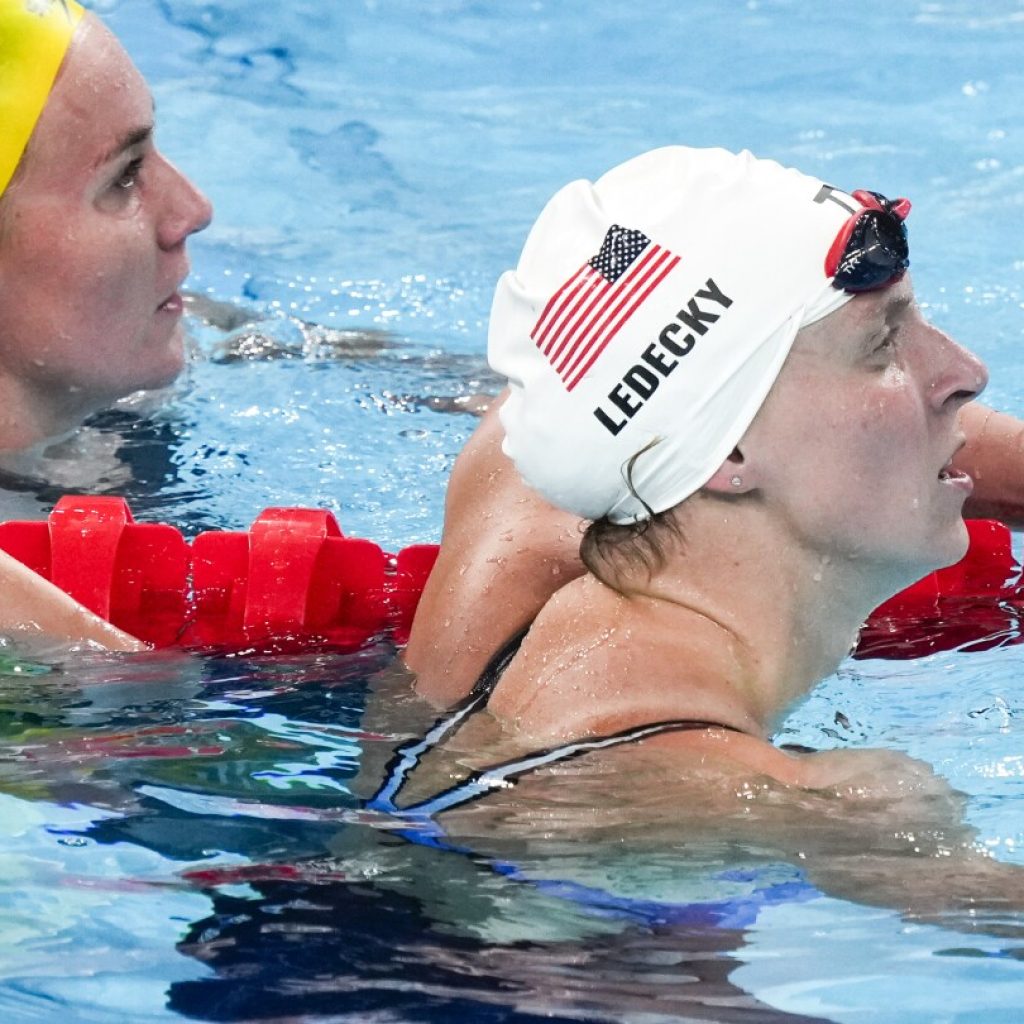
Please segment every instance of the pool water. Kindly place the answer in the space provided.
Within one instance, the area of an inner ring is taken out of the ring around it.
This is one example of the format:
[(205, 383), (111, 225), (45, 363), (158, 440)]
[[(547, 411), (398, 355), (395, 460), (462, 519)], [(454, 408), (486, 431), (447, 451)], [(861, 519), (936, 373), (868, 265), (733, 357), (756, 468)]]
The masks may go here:
[[(133, 401), (93, 423), (79, 454), (23, 487), (32, 501), (52, 501), (84, 465), (89, 488), (127, 494), (138, 517), (198, 530), (245, 528), (267, 504), (317, 505), (334, 510), (347, 532), (395, 548), (438, 539), (447, 471), (475, 422), (455, 401), (497, 387), (483, 360), (486, 318), (495, 277), (513, 262), (533, 216), (556, 187), (662, 143), (748, 147), (844, 185), (911, 196), (915, 284), (931, 318), (990, 362), (992, 404), (1024, 416), (1021, 216), (1024, 212), (1024, 2), (1005, 0), (824, 5), (802, 0), (651, 1), (627, 6), (579, 0), (359, 0), (255, 5), (229, 0), (96, 0), (154, 87), (161, 145), (213, 198), (218, 220), (193, 246), (196, 354), (187, 379), (159, 400)], [(678, 821), (671, 839), (655, 844), (630, 820), (659, 797), (658, 786), (638, 772), (634, 793), (595, 803), (605, 767), (581, 761), (547, 789), (514, 791), (480, 803), (444, 843), (361, 807), (393, 749), (433, 720), (392, 667), (394, 648), (386, 639), (357, 654), (195, 659), (168, 653), (130, 659), (44, 649), (0, 649), (0, 1019), (7, 1021), (291, 1020), (356, 1021), (1018, 1021), (1024, 1000), (1024, 917), (1016, 910), (918, 918), (815, 886), (801, 861), (762, 841), (724, 842)], [(786, 721), (780, 739), (821, 748), (891, 747), (927, 761), (967, 799), (961, 814), (999, 863), (1024, 866), (1024, 648), (1012, 646), (905, 661), (849, 661)], [(896, 835), (921, 872), (943, 851), (943, 837)], [(737, 814), (766, 815), (771, 795), (737, 793)]]

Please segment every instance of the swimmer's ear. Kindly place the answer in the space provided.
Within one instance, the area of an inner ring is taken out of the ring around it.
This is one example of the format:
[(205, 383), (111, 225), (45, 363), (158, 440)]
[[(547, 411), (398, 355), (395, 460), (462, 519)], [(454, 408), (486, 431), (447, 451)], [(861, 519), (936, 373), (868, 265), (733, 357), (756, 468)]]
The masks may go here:
[(737, 445), (726, 459), (704, 486), (706, 490), (721, 494), (743, 494), (754, 490), (756, 483), (753, 477), (752, 467), (747, 464), (741, 450)]

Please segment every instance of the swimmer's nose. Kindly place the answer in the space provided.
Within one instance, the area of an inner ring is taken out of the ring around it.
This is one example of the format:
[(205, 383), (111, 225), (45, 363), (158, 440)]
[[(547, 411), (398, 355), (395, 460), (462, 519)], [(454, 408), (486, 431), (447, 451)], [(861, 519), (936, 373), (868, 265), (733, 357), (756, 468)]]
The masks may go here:
[(168, 177), (166, 184), (166, 199), (162, 216), (158, 225), (158, 242), (163, 249), (172, 249), (182, 244), (188, 236), (206, 228), (212, 220), (212, 205), (205, 195), (186, 177), (171, 164), (164, 160)]
[(978, 397), (988, 384), (988, 372), (983, 360), (947, 336), (941, 335), (942, 341), (941, 354), (937, 353), (936, 372), (932, 387), (932, 399), (938, 409), (952, 405), (958, 407)]

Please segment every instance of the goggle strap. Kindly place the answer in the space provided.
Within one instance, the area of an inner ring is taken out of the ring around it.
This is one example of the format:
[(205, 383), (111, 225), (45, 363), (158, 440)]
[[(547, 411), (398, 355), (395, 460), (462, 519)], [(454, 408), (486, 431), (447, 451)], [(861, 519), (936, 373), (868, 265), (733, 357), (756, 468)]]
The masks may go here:
[(902, 221), (905, 221), (911, 210), (912, 203), (907, 198), (900, 198), (893, 201), (890, 208), (891, 212)]
[(848, 219), (840, 230), (829, 249), (825, 258), (825, 275), (830, 278), (835, 276), (848, 246), (853, 232), (863, 211)]
[(873, 209), (878, 211), (891, 213), (903, 222), (911, 211), (911, 204), (909, 200), (901, 197), (894, 200), (890, 200), (873, 191), (859, 189), (850, 193), (865, 209)]

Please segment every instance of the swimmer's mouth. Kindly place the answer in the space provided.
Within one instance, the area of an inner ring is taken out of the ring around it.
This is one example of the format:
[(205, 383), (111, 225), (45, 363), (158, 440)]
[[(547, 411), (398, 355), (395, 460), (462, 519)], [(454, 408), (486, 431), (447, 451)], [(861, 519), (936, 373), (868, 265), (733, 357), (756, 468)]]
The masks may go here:
[(189, 269), (187, 265), (183, 268), (179, 268), (181, 272), (174, 289), (157, 307), (157, 312), (170, 312), (175, 314), (179, 314), (183, 312), (184, 306), (183, 298), (181, 294), (181, 288), (188, 275)]
[[(938, 481), (945, 483), (951, 483), (963, 488), (973, 488), (973, 481), (969, 474), (954, 468), (953, 463), (956, 453), (955, 453), (940, 470), (938, 474)], [(962, 447), (962, 443), (957, 450)]]
[(183, 276), (178, 282), (177, 286), (173, 292), (162, 302), (157, 306), (157, 312), (169, 312), (175, 314), (179, 314), (183, 312), (184, 306), (183, 298), (180, 290), (185, 278)]

